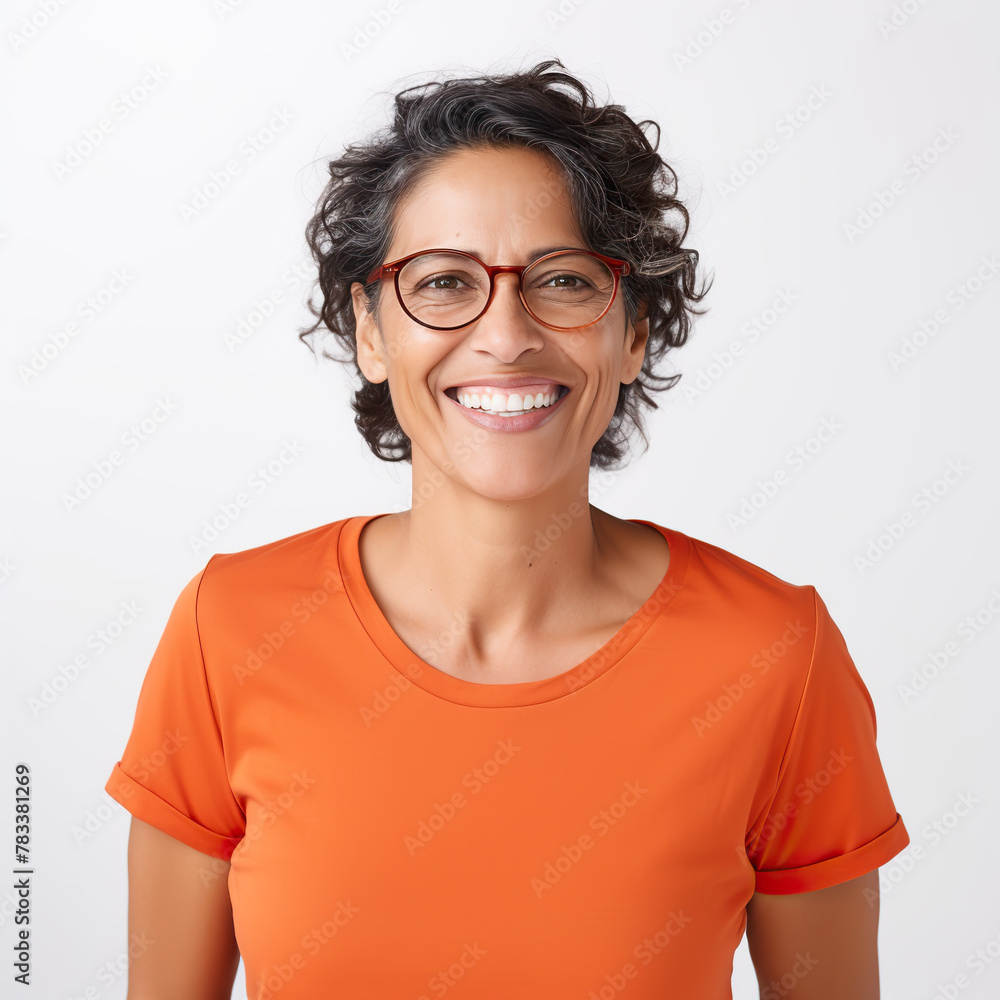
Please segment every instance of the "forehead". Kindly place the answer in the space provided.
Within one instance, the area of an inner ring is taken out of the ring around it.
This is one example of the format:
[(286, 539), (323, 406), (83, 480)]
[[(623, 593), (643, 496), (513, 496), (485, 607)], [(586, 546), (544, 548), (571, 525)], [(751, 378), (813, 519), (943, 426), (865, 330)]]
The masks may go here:
[(572, 196), (559, 163), (550, 153), (522, 147), (499, 148), (489, 147), (453, 151), (427, 164), (397, 206), (392, 257), (435, 245), (492, 255), (503, 250), (516, 252), (531, 245), (560, 241), (583, 245), (573, 209)]

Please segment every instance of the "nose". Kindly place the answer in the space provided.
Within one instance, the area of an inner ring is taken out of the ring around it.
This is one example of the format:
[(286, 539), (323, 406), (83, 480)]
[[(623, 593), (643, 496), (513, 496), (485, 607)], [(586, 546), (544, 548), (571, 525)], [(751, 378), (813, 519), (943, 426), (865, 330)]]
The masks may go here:
[(544, 336), (541, 327), (529, 314), (520, 297), (518, 275), (511, 270), (495, 274), (493, 298), (484, 314), (475, 321), (471, 332), (472, 346), (489, 352), (498, 358), (513, 361), (526, 350), (543, 346)]
[(518, 274), (513, 271), (503, 271), (494, 275), (494, 300), (487, 311), (494, 310), (512, 310), (516, 313), (528, 315), (520, 296), (519, 287), (520, 283)]
[(522, 326), (535, 327), (535, 321), (521, 300), (520, 287), (520, 280), (513, 270), (493, 275), (493, 298), (483, 314), (475, 323), (480, 324), (489, 316), (498, 321), (500, 326), (509, 327), (512, 321)]

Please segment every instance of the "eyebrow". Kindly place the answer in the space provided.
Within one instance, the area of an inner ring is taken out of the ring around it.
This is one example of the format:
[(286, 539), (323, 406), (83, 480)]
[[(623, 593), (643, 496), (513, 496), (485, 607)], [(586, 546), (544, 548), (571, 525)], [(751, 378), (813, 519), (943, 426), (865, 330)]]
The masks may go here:
[[(586, 248), (564, 244), (560, 244), (547, 247), (536, 248), (530, 251), (528, 256), (531, 261), (548, 254), (563, 250), (581, 250)], [(453, 249), (460, 250), (478, 257), (485, 260), (483, 253), (478, 248), (458, 247), (453, 247)]]

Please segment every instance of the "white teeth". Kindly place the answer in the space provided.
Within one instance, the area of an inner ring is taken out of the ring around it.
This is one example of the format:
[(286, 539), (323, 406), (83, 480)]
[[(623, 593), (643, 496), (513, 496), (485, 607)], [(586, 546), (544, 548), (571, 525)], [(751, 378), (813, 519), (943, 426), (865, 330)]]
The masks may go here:
[(466, 392), (458, 390), (455, 395), (460, 403), (469, 408), (475, 408), (495, 413), (518, 413), (549, 406), (560, 397), (561, 389), (555, 389), (551, 393), (523, 394), (515, 392), (508, 395), (498, 392), (492, 395)]

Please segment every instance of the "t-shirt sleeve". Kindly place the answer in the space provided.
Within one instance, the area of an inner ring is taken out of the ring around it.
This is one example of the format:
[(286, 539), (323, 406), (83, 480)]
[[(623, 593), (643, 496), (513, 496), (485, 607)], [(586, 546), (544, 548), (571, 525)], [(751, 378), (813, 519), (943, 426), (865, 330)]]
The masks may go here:
[(187, 584), (176, 601), (143, 680), (129, 740), (104, 789), (131, 814), (201, 852), (228, 860), (245, 832), (245, 816), (230, 786), (216, 702), (211, 690), (202, 652), (197, 613), (198, 594), (208, 565)]
[(909, 843), (909, 836), (894, 804), (876, 747), (876, 719), (873, 701), (826, 606), (812, 586), (815, 609), (814, 646), (804, 685), (785, 751), (779, 765), (775, 790), (763, 816), (755, 822), (747, 837), (747, 854), (756, 871), (755, 890), (766, 894), (789, 894), (821, 889), (859, 877), (885, 864)]

